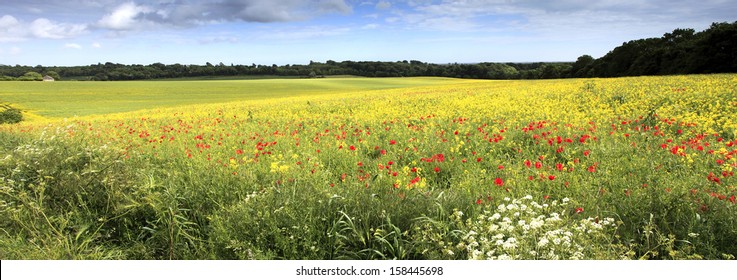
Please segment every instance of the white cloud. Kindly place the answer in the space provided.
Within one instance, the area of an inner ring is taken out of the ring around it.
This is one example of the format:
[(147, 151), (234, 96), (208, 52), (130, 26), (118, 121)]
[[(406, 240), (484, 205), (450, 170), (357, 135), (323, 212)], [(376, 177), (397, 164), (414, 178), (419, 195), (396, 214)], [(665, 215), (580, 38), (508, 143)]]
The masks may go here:
[(30, 32), (34, 37), (39, 38), (57, 39), (72, 38), (80, 35), (86, 32), (88, 26), (81, 24), (57, 23), (45, 18), (39, 18), (32, 22), (29, 27)]
[(23, 40), (25, 31), (23, 30), (22, 26), (18, 20), (14, 17), (9, 15), (3, 15), (0, 19), (0, 42), (15, 42)]
[(147, 13), (150, 13), (154, 10), (149, 7), (135, 4), (134, 2), (129, 2), (120, 5), (117, 7), (110, 13), (102, 17), (97, 23), (99, 27), (115, 30), (129, 30), (138, 27), (140, 20), (140, 16)]
[(7, 28), (12, 27), (18, 25), (19, 21), (14, 17), (10, 15), (2, 15), (4, 16), (0, 17), (0, 28)]
[(64, 48), (79, 49), (83, 48), (82, 47), (81, 45), (74, 43), (68, 43), (64, 45)]
[(30, 38), (59, 39), (71, 38), (76, 37), (87, 32), (87, 26), (83, 24), (58, 23), (45, 18), (39, 18), (29, 23), (23, 22), (10, 15), (5, 15), (0, 18), (0, 42), (14, 42), (23, 41)]
[(94, 48), (101, 48), (102, 46), (99, 42), (95, 42), (91, 44), (91, 47)]

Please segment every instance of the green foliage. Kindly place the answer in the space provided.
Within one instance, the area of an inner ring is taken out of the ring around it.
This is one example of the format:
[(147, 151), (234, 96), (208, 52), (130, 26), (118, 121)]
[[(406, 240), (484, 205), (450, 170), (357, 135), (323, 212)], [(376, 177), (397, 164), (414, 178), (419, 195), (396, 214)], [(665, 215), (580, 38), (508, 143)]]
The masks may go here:
[(9, 123), (9, 124), (18, 123), (22, 121), (23, 119), (23, 115), (21, 111), (20, 110), (7, 105), (1, 105), (0, 108), (0, 120), (0, 124)]
[(692, 74), (707, 73), (724, 73), (737, 72), (737, 43), (737, 22), (725, 23), (714, 23), (706, 30), (697, 33), (692, 29), (676, 29), (670, 33), (665, 33), (662, 37), (633, 40), (622, 44), (605, 55), (583, 67), (578, 67), (586, 61), (576, 62), (574, 77), (586, 77), (591, 76), (608, 77), (654, 75)]
[[(125, 195), (130, 177), (122, 169), (121, 162), (115, 159), (116, 153), (105, 147), (84, 148), (53, 136), (49, 138), (44, 137), (26, 144), (21, 144), (11, 150), (0, 162), (0, 200), (4, 201), (0, 209), (3, 233), (0, 239), (0, 246), (5, 258), (59, 258), (63, 259), (106, 258), (116, 259), (123, 257), (113, 237), (123, 229), (113, 225), (124, 212)], [(20, 238), (28, 242), (20, 242)]]
[(39, 81), (43, 80), (43, 76), (42, 75), (38, 73), (33, 71), (30, 71), (21, 76), (17, 79), (20, 81)]
[(61, 80), (61, 76), (55, 71), (50, 71), (46, 72), (46, 76), (47, 75), (51, 77), (55, 80), (57, 81)]

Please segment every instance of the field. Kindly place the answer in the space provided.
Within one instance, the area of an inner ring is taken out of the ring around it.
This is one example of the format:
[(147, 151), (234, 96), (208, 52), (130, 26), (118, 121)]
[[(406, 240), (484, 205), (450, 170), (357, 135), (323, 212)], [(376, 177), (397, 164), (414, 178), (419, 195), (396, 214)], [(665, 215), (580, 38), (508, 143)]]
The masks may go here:
[(203, 81), (0, 83), (0, 100), (29, 111), (30, 121), (0, 127), (0, 259), (733, 259), (737, 252), (737, 212), (734, 170), (737, 165), (737, 75), (715, 75), (519, 81), (490, 81), (429, 78)]
[(116, 82), (63, 82), (30, 84), (21, 82), (4, 82), (0, 88), (0, 101), (13, 103), (30, 114), (31, 119), (82, 116), (134, 111), (135, 110), (232, 101), (257, 100), (320, 94), (324, 94), (432, 85), (448, 83), (450, 79), (436, 78), (398, 79), (394, 78), (374, 79), (342, 78), (338, 79), (295, 79), (291, 80), (275, 79), (245, 80), (177, 80)]

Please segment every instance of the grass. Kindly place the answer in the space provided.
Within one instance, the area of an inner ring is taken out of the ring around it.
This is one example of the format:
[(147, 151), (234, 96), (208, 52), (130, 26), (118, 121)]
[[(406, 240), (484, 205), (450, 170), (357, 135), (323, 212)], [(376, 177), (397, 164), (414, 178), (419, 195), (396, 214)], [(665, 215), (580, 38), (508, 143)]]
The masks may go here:
[(57, 118), (127, 112), (145, 109), (163, 108), (185, 105), (268, 99), (309, 95), (337, 94), (350, 92), (436, 85), (463, 82), (459, 80), (443, 78), (414, 78), (410, 79), (392, 78), (323, 78), (319, 79), (265, 79), (243, 80), (130, 81), (120, 82), (88, 82), (61, 81), (52, 83), (32, 82), (1, 82), (0, 87), (0, 101), (11, 104), (15, 107), (23, 110), (33, 118)]

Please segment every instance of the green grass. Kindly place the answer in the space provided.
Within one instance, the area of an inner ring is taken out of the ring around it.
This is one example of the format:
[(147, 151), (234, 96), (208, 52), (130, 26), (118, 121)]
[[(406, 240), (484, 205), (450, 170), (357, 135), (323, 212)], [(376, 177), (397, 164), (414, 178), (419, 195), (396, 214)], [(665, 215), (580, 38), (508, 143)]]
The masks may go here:
[(336, 94), (350, 92), (437, 85), (462, 82), (462, 80), (443, 78), (424, 78), (332, 78), (310, 79), (273, 79), (239, 80), (137, 81), (113, 82), (55, 82), (51, 83), (33, 82), (0, 82), (0, 102), (6, 102), (31, 114), (49, 118), (81, 116), (128, 112), (137, 110), (170, 107), (186, 105), (227, 102), (243, 100), (258, 100), (308, 95)]

